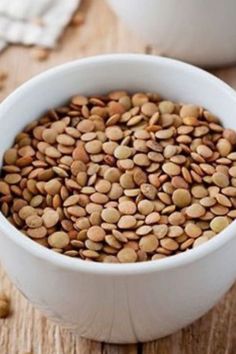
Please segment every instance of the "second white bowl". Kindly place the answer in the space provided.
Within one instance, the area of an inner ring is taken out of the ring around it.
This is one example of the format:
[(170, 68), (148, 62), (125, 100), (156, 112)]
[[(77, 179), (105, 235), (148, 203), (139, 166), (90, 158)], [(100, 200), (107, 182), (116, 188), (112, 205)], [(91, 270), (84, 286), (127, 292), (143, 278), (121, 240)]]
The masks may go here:
[(215, 66), (231, 64), (236, 61), (236, 28), (235, 24), (236, 0), (230, 0), (219, 1), (211, 0), (127, 0), (108, 0), (109, 3), (119, 17), (132, 29), (149, 44), (155, 45), (161, 55), (169, 56), (193, 63), (202, 66)]

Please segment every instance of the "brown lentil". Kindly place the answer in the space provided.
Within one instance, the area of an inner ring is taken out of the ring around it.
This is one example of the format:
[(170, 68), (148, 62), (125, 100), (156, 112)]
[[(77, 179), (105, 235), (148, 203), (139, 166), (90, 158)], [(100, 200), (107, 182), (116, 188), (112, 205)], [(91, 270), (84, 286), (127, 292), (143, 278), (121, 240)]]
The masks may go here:
[(35, 239), (39, 239), (44, 238), (47, 234), (47, 229), (43, 226), (39, 226), (41, 227), (33, 228), (28, 228), (26, 231), (27, 235), (32, 238)]
[(201, 236), (195, 240), (193, 244), (193, 248), (197, 247), (204, 243), (208, 241), (209, 238), (205, 235)]
[(153, 232), (155, 236), (157, 236), (158, 239), (162, 239), (163, 238), (167, 235), (168, 231), (168, 226), (164, 224), (160, 225), (155, 225), (153, 228)]
[(118, 227), (121, 229), (128, 229), (132, 228), (136, 225), (136, 221), (137, 222), (135, 217), (131, 215), (123, 215), (125, 216), (121, 216), (120, 220), (119, 218)]
[(132, 263), (136, 261), (137, 260), (137, 256), (136, 251), (131, 248), (127, 247), (125, 248), (124, 248), (117, 253), (117, 257), (120, 263)]
[(175, 190), (172, 196), (173, 202), (176, 206), (182, 208), (188, 206), (191, 202), (191, 195), (189, 191), (182, 188), (180, 188)]
[(67, 233), (65, 232), (59, 231), (51, 234), (48, 238), (48, 242), (51, 247), (54, 248), (62, 249), (66, 247), (69, 243), (69, 237)]
[(145, 222), (147, 225), (151, 224), (155, 224), (159, 222), (160, 218), (160, 214), (157, 212), (154, 212), (150, 213), (150, 214), (146, 216), (145, 221)]
[(188, 223), (185, 228), (185, 232), (188, 236), (192, 238), (196, 238), (200, 236), (202, 233), (202, 232), (201, 228), (197, 225), (193, 223)]
[(149, 200), (143, 199), (145, 200), (140, 201), (138, 204), (138, 208), (139, 212), (143, 215), (147, 215), (151, 213), (154, 209), (155, 207), (154, 203)]
[(165, 249), (169, 251), (174, 251), (178, 249), (179, 247), (179, 246), (178, 242), (171, 238), (166, 237), (166, 238), (161, 239), (160, 241), (160, 245)]
[(202, 216), (206, 213), (206, 209), (201, 205), (197, 203), (195, 203), (193, 204), (186, 209), (186, 213), (188, 217), (193, 218), (198, 218)]
[(125, 201), (120, 202), (118, 206), (119, 210), (122, 214), (129, 215), (135, 214), (137, 208), (135, 203), (134, 202), (129, 200), (125, 200)]
[(223, 173), (219, 172), (215, 172), (212, 177), (212, 179), (215, 184), (216, 185), (221, 188), (227, 187), (229, 184), (229, 180), (228, 176)]
[(159, 244), (157, 237), (154, 235), (149, 235), (142, 237), (139, 242), (139, 246), (141, 250), (148, 253), (150, 252), (154, 252), (157, 248)]
[(183, 213), (179, 212), (176, 211), (169, 215), (168, 220), (171, 225), (175, 225), (175, 226), (184, 224), (185, 222), (185, 217)]
[(42, 218), (40, 216), (36, 215), (30, 215), (32, 216), (28, 216), (25, 221), (26, 225), (30, 228), (40, 228), (38, 227), (42, 226)]
[(59, 220), (59, 214), (56, 210), (50, 209), (46, 210), (42, 216), (42, 220), (44, 224), (45, 227), (48, 228), (54, 227), (58, 222)]
[(226, 217), (222, 216), (218, 216), (216, 217), (211, 221), (210, 226), (213, 232), (218, 233), (222, 231), (223, 229), (229, 225), (229, 219)]
[(95, 242), (100, 242), (104, 240), (105, 238), (105, 231), (99, 226), (92, 226), (87, 232), (87, 237), (91, 240)]
[(120, 218), (120, 214), (118, 210), (114, 208), (107, 208), (102, 211), (101, 216), (104, 221), (108, 223), (115, 224), (117, 223)]

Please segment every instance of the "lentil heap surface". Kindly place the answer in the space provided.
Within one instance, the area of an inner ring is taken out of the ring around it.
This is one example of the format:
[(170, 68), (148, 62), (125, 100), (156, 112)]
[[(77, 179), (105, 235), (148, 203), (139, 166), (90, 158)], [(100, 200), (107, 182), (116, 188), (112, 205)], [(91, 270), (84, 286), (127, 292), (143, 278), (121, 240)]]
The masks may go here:
[(101, 262), (133, 262), (159, 259), (179, 253), (200, 245), (213, 237), (229, 225), (236, 216), (236, 133), (232, 130), (223, 128), (216, 117), (203, 108), (188, 104), (184, 105), (163, 100), (156, 94), (137, 93), (132, 95), (122, 91), (116, 91), (104, 96), (89, 97), (79, 96), (73, 97), (69, 105), (51, 110), (37, 121), (30, 123), (24, 130), (16, 136), (13, 147), (5, 151), (0, 186), (1, 211), (12, 224), (37, 243), (69, 256)]

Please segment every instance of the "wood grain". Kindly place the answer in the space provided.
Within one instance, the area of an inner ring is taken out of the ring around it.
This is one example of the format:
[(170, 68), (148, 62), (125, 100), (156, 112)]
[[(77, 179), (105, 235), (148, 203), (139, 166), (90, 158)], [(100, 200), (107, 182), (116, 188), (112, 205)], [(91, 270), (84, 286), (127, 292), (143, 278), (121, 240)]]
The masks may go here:
[[(1, 286), (10, 295), (12, 302), (12, 314), (8, 319), (0, 321), (0, 354), (23, 354), (30, 351), (34, 354), (147, 354), (236, 354), (236, 286), (234, 286), (215, 308), (202, 318), (190, 326), (166, 338), (145, 344), (123, 346), (104, 344), (82, 339), (55, 325), (42, 316), (31, 306), (11, 284), (3, 270), (0, 271)], [(5, 89), (0, 92), (0, 99), (2, 99), (30, 77), (52, 66), (74, 59), (91, 55), (115, 52), (128, 52), (158, 54), (158, 50), (150, 47), (129, 31), (114, 15), (103, 0), (85, 0), (82, 4), (82, 10), (86, 17), (85, 24), (79, 28), (68, 28), (63, 36), (57, 49), (52, 52), (48, 60), (40, 63), (31, 58), (31, 49), (15, 46), (8, 49), (0, 56), (0, 69), (5, 69), (10, 73)], [(236, 66), (212, 71), (236, 89)]]

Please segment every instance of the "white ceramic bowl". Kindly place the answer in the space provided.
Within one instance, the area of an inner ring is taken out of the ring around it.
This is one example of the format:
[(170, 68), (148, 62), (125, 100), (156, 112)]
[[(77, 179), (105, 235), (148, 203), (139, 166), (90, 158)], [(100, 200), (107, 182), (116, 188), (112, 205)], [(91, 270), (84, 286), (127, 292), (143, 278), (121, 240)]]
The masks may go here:
[(236, 27), (235, 23), (236, 1), (232, 0), (218, 1), (214, 0), (117, 0), (107, 0), (118, 16), (133, 30), (150, 44), (156, 45), (160, 54), (169, 56), (183, 60), (202, 66), (214, 66), (230, 64), (236, 61)]
[[(213, 306), (232, 285), (236, 277), (236, 226), (234, 222), (219, 235), (200, 247), (166, 259), (144, 263), (130, 264), (103, 264), (82, 261), (55, 253), (37, 244), (17, 230), (0, 214), (0, 255), (2, 263), (13, 282), (18, 288), (34, 305), (51, 318), (66, 326), (76, 330), (82, 336), (102, 341), (124, 343), (150, 340), (167, 335), (185, 326), (201, 316)], [(88, 58), (66, 64), (50, 70), (34, 78), (20, 87), (0, 105), (0, 161), (4, 152), (11, 144), (15, 135), (29, 122), (33, 120), (49, 108), (58, 105), (76, 93), (89, 94), (99, 94), (116, 89), (126, 89), (132, 91), (148, 91), (159, 92), (165, 97), (175, 100), (201, 104), (222, 118), (222, 122), (228, 127), (236, 128), (236, 93), (222, 81), (203, 71), (192, 66), (174, 60), (142, 55), (122, 54)]]

